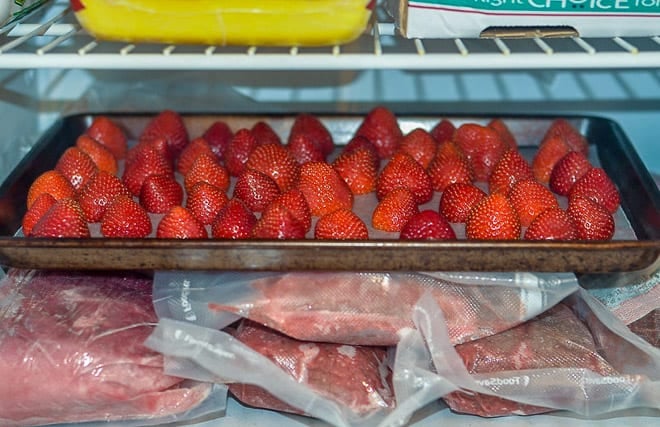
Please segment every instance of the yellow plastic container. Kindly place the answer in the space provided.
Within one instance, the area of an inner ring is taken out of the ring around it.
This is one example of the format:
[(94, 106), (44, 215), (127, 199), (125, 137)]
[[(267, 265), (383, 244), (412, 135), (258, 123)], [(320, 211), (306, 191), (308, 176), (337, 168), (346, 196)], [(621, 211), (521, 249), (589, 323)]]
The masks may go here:
[(71, 0), (71, 5), (80, 24), (97, 39), (133, 42), (152, 42), (182, 44), (291, 46), (314, 46), (346, 43), (358, 37), (366, 28), (376, 0)]

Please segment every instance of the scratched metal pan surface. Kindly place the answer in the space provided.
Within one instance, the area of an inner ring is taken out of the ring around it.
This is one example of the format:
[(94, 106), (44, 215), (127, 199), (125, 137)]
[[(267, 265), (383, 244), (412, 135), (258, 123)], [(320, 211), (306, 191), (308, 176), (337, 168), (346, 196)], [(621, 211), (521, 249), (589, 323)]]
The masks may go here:
[[(660, 196), (656, 185), (621, 128), (609, 119), (585, 116), (564, 117), (586, 136), (590, 144), (590, 159), (593, 164), (603, 167), (621, 191), (621, 207), (615, 215), (616, 233), (612, 240), (603, 242), (583, 241), (558, 242), (552, 241), (469, 241), (462, 238), (464, 231), (457, 224), (456, 229), (459, 239), (455, 241), (403, 241), (396, 234), (380, 233), (370, 228), (370, 239), (361, 241), (277, 240), (183, 240), (148, 238), (140, 239), (109, 239), (98, 236), (88, 239), (49, 239), (21, 237), (20, 226), (25, 210), (27, 191), (36, 177), (54, 166), (61, 153), (75, 142), (95, 117), (92, 113), (63, 117), (46, 132), (0, 187), (0, 265), (7, 267), (55, 269), (112, 270), (240, 270), (451, 271), (570, 271), (578, 273), (593, 273), (640, 270), (654, 263), (660, 255)], [(285, 140), (296, 115), (209, 115), (183, 114), (191, 138), (200, 135), (214, 121), (223, 120), (235, 131), (264, 119)], [(541, 138), (555, 117), (507, 116), (501, 117), (513, 132), (524, 155), (531, 159)], [(487, 123), (493, 116), (414, 115), (397, 113), (402, 130), (406, 132), (418, 127), (429, 129), (442, 118), (449, 118), (456, 126), (466, 122)], [(338, 146), (351, 139), (364, 115), (329, 115), (317, 115), (331, 132)], [(124, 128), (133, 143), (146, 124), (156, 113), (126, 114), (107, 114)], [(366, 216), (376, 200), (372, 195), (356, 201), (356, 209)], [(437, 209), (438, 194), (426, 207)]]

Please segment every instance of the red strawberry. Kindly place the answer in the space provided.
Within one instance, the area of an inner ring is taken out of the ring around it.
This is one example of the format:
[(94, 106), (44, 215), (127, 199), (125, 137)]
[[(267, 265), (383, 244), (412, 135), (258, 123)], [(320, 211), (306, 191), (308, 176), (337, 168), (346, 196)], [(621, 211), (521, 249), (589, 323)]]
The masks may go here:
[(353, 204), (353, 195), (350, 189), (346, 183), (336, 171), (329, 164), (322, 162), (310, 162), (300, 166), (300, 177), (298, 185), (298, 189), (302, 192), (313, 216), (322, 216), (335, 210), (342, 208), (351, 209)]
[(206, 154), (212, 157), (218, 158), (212, 151), (211, 147), (205, 139), (201, 138), (195, 138), (187, 145), (183, 149), (177, 159), (176, 170), (183, 175), (187, 174), (191, 168), (195, 160), (202, 154)]
[(434, 138), (438, 144), (442, 144), (453, 139), (453, 135), (456, 129), (453, 123), (446, 119), (442, 119), (431, 129), (430, 133)]
[(152, 231), (152, 224), (148, 214), (145, 209), (136, 202), (130, 196), (118, 196), (113, 203), (109, 205), (101, 222), (101, 233), (104, 237), (111, 238), (143, 238), (149, 236)]
[(180, 184), (170, 175), (150, 175), (145, 180), (142, 186), (139, 198), (140, 203), (149, 213), (167, 213), (172, 207), (181, 205), (183, 200), (183, 190)]
[(569, 199), (577, 197), (584, 197), (590, 199), (604, 207), (608, 212), (613, 214), (618, 208), (620, 204), (620, 195), (615, 185), (602, 168), (592, 168), (581, 178), (573, 186), (569, 194)]
[(376, 229), (389, 232), (400, 232), (405, 225), (419, 210), (413, 194), (407, 188), (397, 188), (387, 194), (377, 205), (372, 215), (372, 226)]
[(36, 223), (31, 231), (30, 237), (70, 238), (86, 238), (90, 237), (90, 232), (87, 223), (84, 218), (84, 214), (77, 201), (67, 198), (56, 201), (43, 215)]
[(92, 160), (97, 167), (99, 171), (104, 171), (112, 174), (116, 174), (118, 170), (118, 165), (117, 160), (113, 154), (104, 146), (97, 141), (87, 135), (81, 135), (76, 141), (76, 147), (87, 154)]
[(588, 143), (583, 135), (565, 119), (561, 118), (553, 121), (542, 140), (543, 141), (549, 138), (558, 137), (562, 138), (568, 145), (571, 151), (578, 151), (587, 156), (589, 150)]
[(577, 234), (575, 226), (571, 218), (565, 211), (558, 207), (547, 209), (539, 214), (531, 223), (525, 232), (524, 239), (529, 240), (573, 240), (577, 239)]
[(452, 141), (448, 141), (439, 145), (436, 156), (429, 166), (428, 171), (432, 184), (434, 190), (442, 192), (450, 185), (456, 183), (461, 183), (472, 184), (474, 177), (472, 168), (469, 162), (458, 147)]
[(354, 195), (358, 195), (367, 194), (375, 190), (378, 173), (377, 165), (379, 161), (376, 152), (366, 147), (358, 147), (348, 151), (342, 152), (332, 164), (332, 166), (346, 183)]
[(321, 153), (325, 157), (332, 153), (334, 149), (334, 144), (332, 136), (320, 119), (313, 115), (309, 114), (299, 114), (296, 117), (290, 131), (288, 142), (291, 144), (292, 140), (303, 134)]
[(219, 163), (214, 155), (206, 154), (201, 154), (194, 162), (188, 173), (184, 177), (184, 187), (188, 192), (196, 184), (199, 182), (206, 182), (217, 187), (223, 191), (227, 191), (230, 184), (230, 179), (228, 171)]
[(252, 235), (252, 231), (257, 221), (256, 217), (243, 202), (238, 199), (230, 199), (213, 222), (211, 228), (213, 238), (224, 239), (247, 239)]
[(160, 152), (153, 148), (144, 146), (146, 147), (135, 153), (134, 161), (126, 164), (126, 166), (121, 179), (134, 196), (139, 196), (144, 180), (150, 175), (173, 175), (173, 171), (170, 163)]
[(308, 204), (302, 192), (299, 189), (295, 188), (279, 195), (266, 209), (266, 211), (270, 209), (278, 209), (281, 207), (285, 207), (304, 227), (307, 232), (311, 227), (311, 212)]
[(69, 147), (62, 155), (54, 168), (67, 178), (71, 183), (77, 192), (98, 172), (98, 168), (89, 155), (76, 147)]
[(158, 138), (164, 138), (167, 142), (170, 151), (175, 158), (189, 142), (189, 138), (187, 130), (182, 117), (177, 112), (170, 110), (164, 110), (155, 117), (150, 120), (147, 124), (139, 138), (141, 140), (146, 140)]
[(228, 125), (222, 121), (215, 121), (206, 130), (201, 137), (205, 139), (218, 159), (223, 159), (227, 147), (233, 137), (233, 133)]
[(372, 143), (367, 139), (361, 136), (355, 136), (342, 148), (342, 154), (351, 152), (356, 150), (359, 148), (363, 148), (369, 150), (373, 155), (374, 169), (379, 171), (380, 165), (380, 159), (378, 153), (378, 151), (373, 143)]
[(381, 159), (391, 157), (397, 150), (403, 135), (395, 115), (390, 110), (383, 106), (379, 106), (371, 110), (365, 117), (356, 132), (356, 135), (364, 137), (374, 144)]
[(613, 237), (615, 229), (615, 223), (613, 217), (602, 205), (587, 198), (579, 196), (575, 196), (569, 200), (567, 212), (575, 225), (578, 239), (585, 240), (609, 240)]
[(490, 121), (487, 126), (495, 130), (499, 134), (501, 138), (508, 150), (517, 150), (518, 146), (517, 142), (514, 136), (505, 122), (502, 119), (496, 118)]
[(27, 200), (27, 208), (29, 209), (35, 201), (41, 194), (46, 193), (50, 194), (57, 200), (75, 197), (75, 190), (71, 183), (66, 177), (56, 170), (50, 170), (43, 173), (36, 178), (31, 185), (28, 191)]
[(439, 212), (449, 221), (455, 223), (462, 223), (466, 222), (468, 215), (474, 206), (486, 197), (486, 193), (479, 188), (472, 184), (468, 183), (457, 182), (448, 186), (442, 194), (439, 205)]
[(160, 221), (157, 227), (156, 234), (156, 238), (196, 239), (201, 239), (208, 238), (208, 234), (203, 224), (201, 224), (189, 210), (181, 206), (173, 206), (170, 211), (166, 213)]
[(363, 240), (368, 239), (368, 230), (366, 224), (354, 213), (350, 210), (346, 209), (339, 209), (335, 211), (327, 214), (317, 220), (314, 232), (315, 239), (334, 240)]
[(41, 218), (57, 201), (53, 196), (47, 193), (43, 193), (38, 197), (27, 211), (22, 220), (22, 231), (24, 236), (30, 236), (31, 233), (34, 226)]
[(558, 208), (559, 204), (556, 198), (549, 189), (533, 179), (520, 181), (513, 186), (509, 194), (509, 199), (517, 214), (522, 226), (527, 226), (542, 212), (551, 208)]
[(548, 183), (553, 169), (557, 162), (571, 150), (564, 140), (559, 137), (551, 137), (543, 140), (538, 149), (532, 161), (532, 170), (535, 178), (540, 182), (544, 184)]
[(268, 176), (275, 181), (281, 192), (287, 191), (296, 185), (299, 174), (299, 165), (293, 157), (284, 146), (275, 144), (258, 145), (252, 152), (247, 160), (246, 167), (260, 172)]
[(85, 133), (108, 149), (115, 157), (118, 160), (124, 159), (126, 156), (128, 148), (126, 135), (119, 125), (106, 116), (96, 116), (93, 120), (91, 124)]
[(282, 141), (279, 136), (267, 122), (259, 121), (254, 124), (250, 130), (255, 139), (256, 139), (257, 145), (274, 144), (282, 145)]
[(576, 151), (571, 151), (559, 160), (552, 170), (549, 181), (549, 185), (551, 190), (560, 195), (564, 196), (568, 195), (574, 184), (593, 167), (583, 153)]
[(233, 192), (233, 197), (237, 198), (243, 201), (252, 212), (261, 212), (281, 193), (275, 181), (268, 176), (258, 171), (248, 168), (237, 179)]
[(426, 170), (435, 156), (438, 143), (426, 130), (419, 128), (417, 128), (404, 136), (399, 147), (398, 151), (407, 153), (412, 157)]
[(307, 135), (300, 133), (295, 135), (291, 135), (288, 142), (287, 149), (299, 164), (303, 164), (312, 161), (325, 161), (325, 156)]
[(236, 133), (227, 147), (224, 156), (226, 167), (231, 176), (237, 176), (241, 174), (245, 168), (245, 164), (247, 161), (250, 154), (259, 144), (251, 131), (247, 129), (239, 129)]
[(186, 207), (199, 222), (205, 225), (210, 225), (226, 205), (228, 201), (228, 198), (224, 191), (206, 182), (202, 181), (194, 185), (187, 194), (186, 203)]
[(414, 197), (417, 204), (422, 204), (427, 202), (432, 198), (433, 192), (433, 188), (430, 176), (419, 163), (408, 154), (396, 152), (381, 172), (376, 183), (377, 197), (381, 199), (390, 192), (397, 188), (408, 188)]
[(409, 240), (452, 240), (456, 239), (455, 232), (447, 220), (437, 212), (432, 210), (424, 210), (414, 215), (404, 226), (400, 234), (400, 239)]
[(264, 212), (257, 222), (252, 232), (252, 237), (259, 239), (277, 239), (281, 240), (288, 239), (304, 239), (306, 232), (305, 226), (295, 217), (296, 216), (283, 205), (279, 205), (276, 207), (271, 207)]
[(118, 177), (109, 173), (101, 170), (81, 191), (78, 197), (78, 201), (85, 215), (86, 221), (93, 223), (100, 222), (108, 206), (120, 195), (130, 196), (131, 193)]
[(466, 236), (468, 239), (489, 240), (514, 240), (520, 238), (521, 228), (520, 222), (514, 209), (507, 197), (500, 193), (495, 193), (485, 197), (471, 211), (466, 221)]
[(505, 144), (499, 134), (491, 128), (474, 123), (465, 123), (458, 128), (454, 134), (453, 140), (464, 153), (471, 165), (474, 173), (475, 180), (480, 181), (487, 182), (490, 175), (495, 166), (507, 149)]
[(506, 195), (516, 182), (534, 178), (531, 168), (527, 162), (517, 150), (508, 150), (501, 158), (496, 165), (491, 174), (488, 181), (490, 193), (501, 192)]
[(140, 141), (134, 146), (129, 149), (126, 156), (126, 165), (130, 165), (136, 161), (140, 161), (144, 155), (143, 151), (154, 151), (157, 153), (167, 161), (171, 169), (174, 170), (174, 158), (169, 148), (165, 139), (161, 137), (162, 138), (156, 138)]

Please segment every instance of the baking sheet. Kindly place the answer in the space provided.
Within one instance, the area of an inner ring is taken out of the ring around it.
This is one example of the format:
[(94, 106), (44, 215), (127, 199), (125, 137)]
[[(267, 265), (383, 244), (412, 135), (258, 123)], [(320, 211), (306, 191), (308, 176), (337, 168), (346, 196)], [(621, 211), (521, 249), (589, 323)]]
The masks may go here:
[[(653, 180), (619, 126), (610, 120), (596, 117), (565, 117), (589, 139), (591, 161), (605, 169), (621, 192), (622, 206), (616, 214), (617, 231), (613, 240), (605, 242), (535, 242), (525, 241), (487, 242), (465, 241), (398, 241), (396, 237), (375, 233), (368, 241), (264, 240), (225, 241), (221, 240), (122, 239), (40, 239), (15, 237), (25, 210), (25, 200), (30, 184), (43, 172), (52, 168), (63, 151), (74, 143), (95, 117), (91, 113), (64, 117), (51, 127), (0, 187), (0, 265), (27, 268), (78, 269), (143, 269), (147, 270), (188, 269), (250, 270), (459, 271), (568, 271), (587, 273), (639, 270), (652, 264), (660, 255), (660, 195)], [(216, 120), (224, 120), (235, 131), (261, 120), (268, 122), (285, 141), (296, 115), (183, 115), (191, 137), (199, 136)], [(523, 152), (530, 157), (550, 124), (556, 117), (510, 117), (502, 117), (518, 140)], [(487, 123), (493, 116), (455, 116), (443, 114), (422, 116), (399, 113), (397, 117), (404, 133), (418, 127), (429, 129), (442, 118), (448, 118), (457, 126), (465, 122)], [(336, 144), (344, 144), (351, 138), (364, 116), (360, 115), (317, 115), (333, 134)], [(112, 118), (123, 126), (133, 141), (156, 112), (141, 114), (110, 114)], [(437, 198), (427, 206), (437, 207)]]

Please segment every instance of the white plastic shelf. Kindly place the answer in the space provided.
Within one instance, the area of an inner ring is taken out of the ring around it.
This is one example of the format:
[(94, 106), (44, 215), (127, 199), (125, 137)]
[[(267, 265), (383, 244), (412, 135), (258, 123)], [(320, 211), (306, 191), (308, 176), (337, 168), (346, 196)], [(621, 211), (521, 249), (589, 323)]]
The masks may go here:
[(254, 46), (236, 47), (149, 44), (128, 44), (95, 40), (80, 27), (68, 7), (63, 7), (47, 19), (30, 17), (0, 30), (0, 69), (65, 68), (123, 70), (352, 70), (378, 69), (450, 70), (619, 69), (649, 69), (660, 68), (660, 36), (631, 38), (583, 38), (511, 40), (499, 39), (445, 39), (409, 40), (395, 34), (394, 25), (390, 22), (377, 22), (370, 33), (349, 44), (317, 48), (292, 47), (280, 48)]

